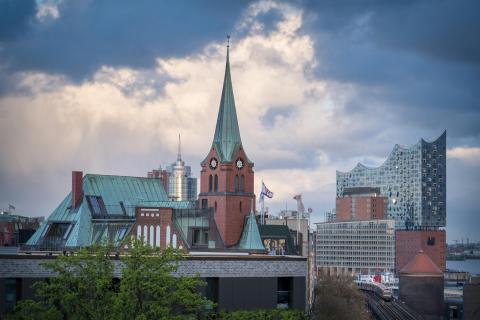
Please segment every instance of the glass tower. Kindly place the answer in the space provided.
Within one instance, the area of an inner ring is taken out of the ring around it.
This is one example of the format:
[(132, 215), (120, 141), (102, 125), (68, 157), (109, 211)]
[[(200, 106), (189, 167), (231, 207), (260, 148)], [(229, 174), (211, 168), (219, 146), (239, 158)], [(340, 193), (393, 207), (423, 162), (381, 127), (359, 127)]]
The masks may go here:
[(442, 135), (432, 142), (428, 142), (422, 139), (416, 144), (408, 148), (396, 145), (384, 163), (376, 168), (369, 168), (360, 163), (349, 172), (336, 171), (336, 193), (337, 197), (343, 196), (344, 189), (350, 187), (379, 187), (382, 196), (388, 197), (387, 213), (389, 218), (394, 219), (396, 229), (419, 229), (444, 227), (446, 223), (446, 130)]
[(168, 197), (175, 201), (182, 201), (189, 200), (193, 201), (197, 199), (197, 179), (191, 176), (191, 166), (186, 166), (184, 162), (181, 157), (181, 153), (180, 134), (179, 136), (179, 140), (177, 160), (169, 166), (167, 167), (168, 177)]

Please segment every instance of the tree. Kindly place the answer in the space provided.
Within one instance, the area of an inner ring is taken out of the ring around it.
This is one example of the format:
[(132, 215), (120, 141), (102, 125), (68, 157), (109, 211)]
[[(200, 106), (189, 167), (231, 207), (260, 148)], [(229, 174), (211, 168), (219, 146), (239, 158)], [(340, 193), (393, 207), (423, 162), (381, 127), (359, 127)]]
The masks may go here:
[(183, 252), (170, 248), (162, 251), (158, 248), (153, 248), (138, 240), (132, 240), (128, 245), (128, 250), (122, 258), (124, 265), (120, 287), (115, 303), (116, 319), (196, 319), (203, 311), (206, 305), (212, 303), (198, 293), (198, 288), (205, 284), (197, 277), (174, 277), (170, 274), (178, 270), (179, 260), (183, 259)]
[(19, 303), (15, 309), (14, 319), (38, 319), (37, 313), (44, 314), (47, 319), (49, 314), (61, 315), (61, 318), (72, 319), (107, 319), (111, 313), (111, 307), (114, 301), (114, 292), (112, 291), (113, 267), (110, 256), (112, 248), (108, 246), (97, 246), (90, 248), (84, 248), (71, 255), (60, 256), (53, 260), (42, 264), (45, 268), (56, 273), (56, 277), (51, 277), (45, 281), (37, 282), (34, 286), (36, 295), (39, 301), (24, 300)]
[(39, 301), (28, 300), (19, 302), (10, 318), (15, 319), (176, 319), (194, 319), (202, 313), (205, 306), (212, 303), (198, 293), (198, 288), (204, 283), (197, 277), (175, 277), (171, 274), (178, 269), (178, 263), (183, 257), (183, 252), (170, 248), (163, 250), (149, 246), (142, 241), (129, 239), (125, 245), (129, 248), (120, 257), (122, 278), (118, 283), (114, 283), (114, 265), (111, 246), (99, 246), (81, 250), (68, 256), (61, 256), (44, 264), (45, 268), (56, 273), (56, 276), (35, 285), (36, 295)]
[(368, 319), (368, 315), (365, 306), (365, 298), (357, 288), (351, 277), (341, 276), (332, 276), (322, 275), (319, 279), (318, 284), (315, 289), (315, 295), (312, 312), (316, 319), (328, 320), (332, 319), (345, 320), (355, 319), (356, 320)]

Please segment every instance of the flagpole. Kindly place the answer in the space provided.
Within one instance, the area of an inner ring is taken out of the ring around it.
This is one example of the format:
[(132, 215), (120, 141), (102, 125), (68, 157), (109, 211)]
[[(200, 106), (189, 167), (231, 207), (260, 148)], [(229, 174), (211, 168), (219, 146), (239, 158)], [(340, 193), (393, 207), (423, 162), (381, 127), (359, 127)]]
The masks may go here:
[(263, 187), (264, 183), (262, 178), (262, 184), (261, 199), (260, 197), (261, 201), (261, 225), (264, 225), (264, 202)]

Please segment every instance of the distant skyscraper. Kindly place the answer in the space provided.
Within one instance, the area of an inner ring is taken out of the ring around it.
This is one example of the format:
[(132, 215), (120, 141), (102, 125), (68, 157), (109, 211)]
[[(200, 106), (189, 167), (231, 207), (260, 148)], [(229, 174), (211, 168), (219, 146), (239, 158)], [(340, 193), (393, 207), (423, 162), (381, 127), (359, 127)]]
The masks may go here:
[(167, 167), (168, 177), (168, 190), (166, 190), (169, 198), (175, 201), (193, 200), (197, 200), (197, 179), (191, 176), (191, 166), (186, 166), (184, 162), (181, 157), (181, 145), (180, 136), (179, 134), (178, 151), (177, 160), (169, 166)]
[(396, 145), (386, 161), (380, 166), (376, 168), (369, 168), (359, 163), (355, 168), (348, 172), (337, 172), (336, 176), (337, 184), (337, 197), (342, 197), (345, 189), (353, 187), (373, 187), (380, 188), (381, 195), (388, 198), (387, 211), (389, 218), (394, 219), (396, 229), (412, 228), (416, 229), (421, 228), (442, 227), (446, 226), (446, 131), (433, 142), (427, 142), (422, 139), (415, 145), (407, 148)]

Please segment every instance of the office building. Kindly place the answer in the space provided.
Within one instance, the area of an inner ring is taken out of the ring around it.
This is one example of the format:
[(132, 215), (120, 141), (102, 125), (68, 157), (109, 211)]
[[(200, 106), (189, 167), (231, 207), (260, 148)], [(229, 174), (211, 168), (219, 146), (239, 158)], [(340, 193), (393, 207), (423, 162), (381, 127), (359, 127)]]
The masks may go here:
[(394, 220), (369, 220), (365, 221), (327, 222), (321, 223), (317, 223), (316, 238), (316, 266), (318, 272), (329, 274), (371, 274), (377, 272), (393, 272), (395, 265), (395, 239)]

